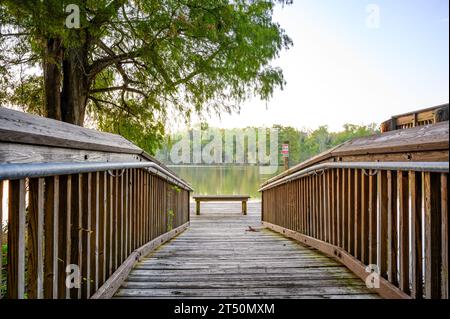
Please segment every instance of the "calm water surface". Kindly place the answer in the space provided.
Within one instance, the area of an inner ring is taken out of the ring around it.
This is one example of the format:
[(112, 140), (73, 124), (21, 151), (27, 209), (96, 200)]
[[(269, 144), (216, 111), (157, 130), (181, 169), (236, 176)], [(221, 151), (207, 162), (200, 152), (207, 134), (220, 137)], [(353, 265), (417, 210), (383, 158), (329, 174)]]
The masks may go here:
[(267, 175), (260, 174), (260, 170), (258, 166), (196, 166), (171, 166), (170, 168), (182, 178), (191, 184), (194, 189), (194, 194), (209, 195), (227, 195), (248, 194), (254, 199), (260, 199), (261, 195), (258, 191), (260, 185), (266, 180), (282, 171), (281, 167), (277, 173)]

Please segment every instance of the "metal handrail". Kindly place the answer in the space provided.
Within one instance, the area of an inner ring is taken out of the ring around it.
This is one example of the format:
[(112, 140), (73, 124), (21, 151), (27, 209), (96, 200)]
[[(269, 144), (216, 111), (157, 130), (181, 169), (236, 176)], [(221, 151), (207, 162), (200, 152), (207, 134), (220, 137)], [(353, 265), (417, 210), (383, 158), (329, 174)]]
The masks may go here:
[(61, 163), (31, 163), (9, 164), (0, 164), (0, 180), (11, 180), (27, 178), (45, 177), (59, 175), (65, 175), (103, 171), (136, 168), (142, 168), (147, 169), (164, 179), (188, 191), (193, 191), (190, 185), (186, 183), (181, 179), (159, 165), (152, 162), (74, 162), (63, 162)]
[(263, 186), (258, 191), (260, 192), (305, 176), (306, 175), (313, 174), (318, 171), (323, 170), (337, 168), (362, 169), (379, 170), (403, 170), (427, 172), (445, 173), (449, 173), (449, 162), (328, 162), (311, 166), (302, 170)]

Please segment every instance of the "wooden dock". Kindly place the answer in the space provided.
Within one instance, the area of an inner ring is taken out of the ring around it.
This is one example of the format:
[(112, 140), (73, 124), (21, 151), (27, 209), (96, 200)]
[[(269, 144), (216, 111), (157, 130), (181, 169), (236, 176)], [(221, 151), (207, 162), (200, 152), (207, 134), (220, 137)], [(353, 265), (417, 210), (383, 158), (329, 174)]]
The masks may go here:
[[(136, 265), (115, 295), (115, 298), (353, 298), (378, 298), (378, 295), (368, 289), (362, 281), (340, 263), (311, 248), (303, 246), (272, 231), (261, 227), (261, 202), (249, 202), (247, 216), (242, 215), (240, 203), (204, 203), (202, 215), (196, 217), (193, 203), (191, 203), (191, 225), (187, 230), (152, 253)], [(249, 230), (250, 225), (255, 231)]]

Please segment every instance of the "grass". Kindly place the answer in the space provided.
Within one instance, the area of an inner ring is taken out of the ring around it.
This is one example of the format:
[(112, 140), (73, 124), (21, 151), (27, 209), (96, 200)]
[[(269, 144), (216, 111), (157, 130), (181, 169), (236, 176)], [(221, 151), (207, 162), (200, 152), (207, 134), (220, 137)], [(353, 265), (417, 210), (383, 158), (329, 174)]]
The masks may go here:
[(2, 263), (3, 269), (1, 269), (2, 274), (1, 278), (2, 282), (0, 282), (0, 298), (5, 295), (6, 291), (6, 266), (5, 268), (7, 261), (7, 244), (3, 244), (1, 248), (2, 250)]

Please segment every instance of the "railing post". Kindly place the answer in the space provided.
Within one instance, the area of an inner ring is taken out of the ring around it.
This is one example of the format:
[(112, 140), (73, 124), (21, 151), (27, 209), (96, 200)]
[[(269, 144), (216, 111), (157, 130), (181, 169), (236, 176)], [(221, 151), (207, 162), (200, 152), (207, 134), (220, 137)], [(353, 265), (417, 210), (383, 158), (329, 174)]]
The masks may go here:
[(196, 200), (196, 215), (200, 215), (200, 201), (198, 200)]
[(247, 215), (247, 202), (248, 201), (244, 200), (242, 202), (242, 211), (244, 215)]

